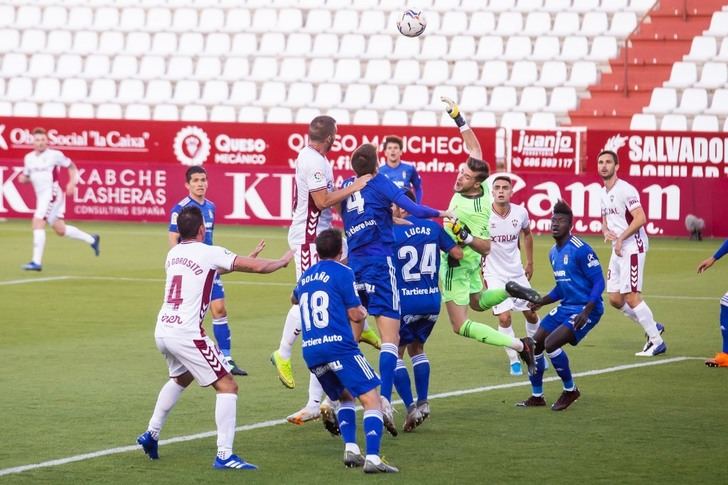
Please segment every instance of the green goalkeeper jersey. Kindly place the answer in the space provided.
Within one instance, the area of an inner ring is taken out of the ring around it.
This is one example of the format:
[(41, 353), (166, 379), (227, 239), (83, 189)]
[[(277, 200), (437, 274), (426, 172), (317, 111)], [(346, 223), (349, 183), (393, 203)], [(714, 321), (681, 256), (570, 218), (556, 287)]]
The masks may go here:
[[(489, 189), (486, 184), (482, 184), (483, 194), (474, 196), (465, 196), (458, 193), (454, 194), (449, 205), (448, 210), (455, 213), (458, 219), (465, 224), (466, 224), (473, 236), (483, 239), (489, 239), (489, 223), (492, 201)], [(480, 267), (481, 255), (468, 246), (463, 247), (464, 256), (461, 262), (468, 266)], [(452, 231), (446, 227), (447, 233), (454, 238)]]

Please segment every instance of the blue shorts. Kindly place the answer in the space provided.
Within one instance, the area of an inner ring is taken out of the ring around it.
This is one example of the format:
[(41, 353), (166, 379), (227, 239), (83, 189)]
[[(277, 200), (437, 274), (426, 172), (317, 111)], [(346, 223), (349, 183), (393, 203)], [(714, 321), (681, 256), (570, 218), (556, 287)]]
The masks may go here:
[(566, 306), (560, 305), (549, 312), (547, 316), (542, 319), (540, 323), (540, 327), (550, 334), (560, 326), (563, 325), (568, 326), (572, 331), (574, 335), (574, 339), (570, 343), (575, 346), (583, 339), (590, 330), (596, 326), (604, 312), (603, 307), (597, 307), (589, 314), (587, 323), (577, 331), (573, 326), (573, 320), (583, 309), (583, 307), (575, 306)]
[(431, 333), (437, 320), (439, 313), (434, 314), (414, 315), (403, 315), (401, 319), (399, 335), (399, 346), (404, 346), (414, 342), (418, 341), (424, 344), (427, 340)]
[(222, 281), (221, 276), (217, 274), (214, 279), (211, 293), (211, 301), (220, 299), (224, 299), (224, 290)]
[(336, 360), (330, 362), (309, 367), (310, 371), (315, 375), (330, 399), (339, 400), (344, 390), (348, 390), (353, 397), (357, 397), (375, 388), (381, 384), (379, 377), (363, 355), (359, 354), (345, 355), (341, 356)]
[(370, 256), (366, 257), (349, 255), (349, 264), (355, 275), (355, 279), (360, 296), (365, 295), (361, 302), (366, 306), (368, 313), (374, 316), (384, 316), (399, 320), (400, 314), (399, 292), (397, 286), (395, 269), (390, 256)]

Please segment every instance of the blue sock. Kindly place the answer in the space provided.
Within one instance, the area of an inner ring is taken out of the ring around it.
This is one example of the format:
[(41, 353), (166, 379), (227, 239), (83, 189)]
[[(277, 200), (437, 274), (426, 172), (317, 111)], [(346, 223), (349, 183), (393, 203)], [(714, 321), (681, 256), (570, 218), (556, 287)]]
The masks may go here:
[(364, 412), (363, 426), (365, 434), (366, 444), (366, 455), (379, 455), (383, 429), (383, 420), (381, 411), (377, 410), (368, 410)]
[(337, 417), (342, 438), (345, 443), (356, 443), (356, 424), (355, 403), (351, 401), (349, 402), (342, 402), (337, 412)]
[(544, 354), (540, 354), (536, 356), (536, 371), (533, 375), (529, 375), (529, 379), (531, 383), (532, 387), (532, 394), (535, 396), (543, 396), (543, 378), (545, 362)]
[(382, 382), (380, 391), (381, 395), (391, 402), (391, 397), (394, 379), (394, 375), (398, 356), (398, 350), (396, 345), (392, 343), (382, 343), (379, 358), (379, 363), (380, 377)]
[(720, 326), (722, 337), (722, 350), (724, 353), (728, 353), (728, 293), (721, 299), (720, 322)]
[(430, 363), (425, 353), (420, 354), (412, 357), (413, 372), (418, 402), (427, 400), (428, 396), (430, 372)]
[(575, 387), (569, 365), (569, 360), (566, 352), (562, 349), (558, 349), (548, 355), (555, 370), (563, 382), (564, 390), (573, 390)]
[(397, 391), (403, 402), (407, 408), (413, 403), (413, 399), (410, 376), (403, 360), (398, 359), (396, 365), (394, 377), (394, 384)]
[(227, 317), (223, 317), (218, 319), (213, 319), (213, 331), (215, 339), (220, 350), (226, 358), (231, 356), (231, 334), (227, 319)]

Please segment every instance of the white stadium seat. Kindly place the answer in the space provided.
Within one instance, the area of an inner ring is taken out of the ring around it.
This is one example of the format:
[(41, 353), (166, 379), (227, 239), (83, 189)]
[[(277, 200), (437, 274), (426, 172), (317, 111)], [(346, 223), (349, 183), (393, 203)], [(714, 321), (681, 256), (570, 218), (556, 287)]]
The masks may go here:
[(545, 88), (529, 86), (522, 90), (519, 103), (513, 110), (516, 111), (529, 113), (543, 110), (547, 104), (547, 97)]
[(17, 8), (14, 25), (18, 29), (24, 29), (36, 27), (40, 25), (42, 20), (42, 13), (40, 7), (36, 6), (24, 5)]
[(446, 57), (448, 50), (448, 41), (446, 37), (439, 35), (429, 35), (424, 37), (422, 43), (422, 47), (419, 59), (428, 60), (438, 60)]
[(350, 84), (346, 87), (346, 91), (342, 102), (341, 107), (349, 109), (358, 109), (367, 107), (371, 100), (371, 87), (366, 84)]
[(222, 69), (221, 61), (219, 57), (199, 57), (195, 65), (193, 77), (198, 80), (206, 80), (219, 79), (221, 75)]
[(505, 112), (501, 117), (500, 122), (500, 126), (502, 127), (514, 129), (521, 128), (527, 128), (528, 122), (525, 113), (517, 112)]
[(714, 89), (728, 85), (728, 65), (724, 62), (706, 62), (702, 68), (700, 80), (695, 83), (695, 87)]
[(553, 13), (557, 13), (563, 11), (569, 10), (571, 7), (571, 0), (550, 0), (545, 2), (541, 9), (548, 12)]
[(635, 113), (632, 117), (630, 123), (630, 130), (653, 130), (657, 129), (657, 124), (655, 116), (652, 114), (639, 113)]
[(305, 33), (300, 33), (296, 32), (288, 35), (286, 41), (285, 55), (303, 58), (311, 53), (312, 45), (312, 35)]
[(330, 30), (332, 19), (330, 10), (320, 9), (309, 10), (309, 11), (306, 17), (306, 22), (303, 28), (304, 31), (312, 33), (322, 33)]
[(22, 101), (14, 104), (13, 109), (13, 115), (21, 117), (34, 117), (38, 116), (38, 105), (33, 102)]
[(191, 32), (183, 32), (179, 38), (177, 50), (180, 54), (187, 55), (196, 55), (202, 53), (204, 50), (204, 38), (201, 33)]
[(387, 84), (380, 84), (376, 86), (371, 103), (371, 108), (382, 110), (387, 110), (399, 105), (400, 100), (399, 91), (399, 86)]
[(51, 30), (60, 28), (66, 25), (67, 21), (68, 13), (66, 9), (60, 6), (51, 5), (44, 8), (42, 19), (42, 26), (46, 29)]
[(94, 21), (93, 27), (98, 31), (103, 32), (117, 27), (119, 23), (119, 11), (117, 8), (109, 7), (102, 7), (95, 10)]
[(97, 53), (112, 55), (120, 53), (123, 51), (124, 43), (124, 34), (117, 31), (105, 31), (100, 34)]
[(361, 12), (358, 31), (364, 34), (368, 35), (386, 31), (387, 27), (387, 19), (383, 11), (375, 9), (369, 9)]
[(304, 107), (309, 105), (313, 102), (314, 96), (314, 88), (312, 84), (307, 82), (295, 82), (288, 85), (287, 98), (284, 105), (291, 107)]
[(147, 11), (146, 20), (146, 29), (151, 32), (156, 32), (168, 30), (172, 24), (172, 13), (168, 8), (158, 7), (153, 7)]
[(476, 46), (474, 36), (455, 35), (450, 41), (449, 51), (447, 55), (447, 59), (452, 60), (471, 60), (475, 54)]
[(478, 47), (475, 56), (475, 60), (481, 61), (486, 60), (492, 60), (501, 58), (504, 49), (503, 38), (499, 36), (482, 36), (478, 42)]
[(454, 100), (459, 98), (457, 87), (450, 85), (442, 85), (433, 87), (431, 98), (428, 105), (426, 107), (431, 110), (444, 113), (444, 105), (441, 99), (443, 96)]
[(271, 107), (281, 105), (285, 102), (286, 96), (286, 84), (278, 81), (270, 81), (262, 84), (259, 96), (255, 104), (264, 107)]
[(126, 42), (124, 50), (125, 54), (140, 56), (145, 55), (151, 50), (152, 40), (150, 33), (146, 32), (130, 32), (126, 34)]
[(276, 28), (282, 32), (291, 33), (300, 31), (303, 25), (303, 18), (302, 11), (297, 8), (285, 8), (280, 10), (279, 9)]
[(143, 29), (146, 23), (146, 17), (144, 9), (140, 8), (122, 8), (119, 24), (119, 29), (126, 32), (138, 31)]
[(30, 54), (45, 50), (46, 42), (46, 34), (44, 31), (32, 29), (22, 31), (19, 50)]
[(33, 94), (33, 85), (30, 78), (14, 77), (8, 80), (6, 90), (5, 99), (12, 101), (18, 101), (31, 98)]
[[(371, 58), (382, 57), (388, 57), (391, 52), (391, 57), (395, 59), (415, 59), (419, 57), (421, 42), (412, 42), (412, 39), (402, 36), (398, 36), (393, 50), (391, 48), (391, 37), (387, 35), (383, 36), (371, 36), (367, 53), (367, 57)], [(380, 50), (385, 53), (382, 55), (375, 55), (372, 51), (372, 42), (375, 37), (378, 38), (377, 43), (379, 46), (376, 51), (379, 52)]]
[(68, 116), (71, 118), (94, 118), (94, 108), (92, 104), (88, 103), (71, 103), (68, 109)]
[(230, 106), (220, 105), (216, 105), (211, 108), (209, 117), (209, 121), (214, 122), (236, 122), (236, 112), (234, 108)]
[(379, 117), (377, 111), (372, 110), (363, 109), (365, 110), (356, 110), (352, 118), (352, 124), (357, 125), (379, 125)]
[(345, 84), (354, 82), (361, 78), (361, 62), (357, 59), (338, 59), (334, 72), (334, 76), (330, 79), (334, 82)]
[(536, 61), (546, 61), (558, 58), (560, 53), (560, 40), (558, 37), (548, 36), (539, 36), (534, 43), (533, 51), (529, 58)]
[(280, 66), (278, 79), (284, 81), (291, 82), (306, 78), (306, 64), (305, 59), (298, 57), (291, 57), (282, 59)]
[[(10, 52), (14, 50), (19, 46), (20, 42), (20, 34), (18, 30), (12, 29), (0, 29), (0, 37), (3, 41), (0, 45), (0, 52)], [(11, 111), (13, 109), (10, 107)]]
[(540, 79), (533, 84), (538, 86), (551, 87), (556, 87), (565, 84), (567, 79), (567, 71), (566, 64), (562, 61), (548, 61), (543, 63), (541, 67)]
[(286, 43), (285, 34), (278, 32), (265, 32), (260, 38), (258, 50), (255, 55), (264, 56), (279, 56), (284, 52)]
[(717, 50), (717, 42), (715, 37), (703, 36), (695, 36), (693, 39), (689, 53), (684, 58), (684, 60), (699, 61), (707, 61), (716, 56)]
[(628, 0), (601, 0), (600, 9), (604, 11), (609, 13), (613, 13), (625, 10), (629, 4)]
[(231, 46), (231, 37), (225, 33), (215, 32), (213, 33), (207, 33), (206, 35), (204, 49), (205, 54), (221, 56), (226, 55), (230, 52)]
[(91, 82), (89, 94), (87, 100), (93, 103), (101, 103), (115, 100), (116, 96), (116, 84), (113, 80), (100, 78), (96, 78)]
[(277, 25), (277, 10), (270, 8), (258, 8), (253, 11), (252, 19), (248, 31), (259, 33), (269, 32), (273, 26)]
[(203, 87), (202, 94), (199, 100), (200, 104), (213, 105), (224, 104), (229, 96), (229, 88), (227, 82), (215, 79), (211, 79), (206, 81)]
[(381, 122), (383, 125), (390, 126), (405, 126), (409, 125), (409, 120), (407, 112), (399, 110), (386, 110), (383, 114)]
[(612, 17), (610, 30), (609, 31), (610, 34), (620, 38), (624, 38), (631, 34), (637, 26), (638, 24), (637, 18), (634, 12), (616, 12)]
[(153, 56), (151, 55), (142, 57), (140, 62), (139, 69), (137, 76), (141, 79), (149, 80), (162, 77), (165, 73), (166, 65), (164, 58), (160, 56)]
[(207, 121), (208, 117), (207, 113), (207, 109), (205, 106), (197, 105), (185, 105), (182, 109), (180, 116), (180, 120), (185, 121), (198, 121), (202, 122)]
[(448, 36), (460, 34), (468, 29), (468, 17), (465, 12), (457, 10), (451, 10), (443, 14), (441, 23), (441, 27), (438, 32), (442, 35), (448, 35)]
[(538, 80), (538, 70), (536, 64), (532, 61), (515, 61), (512, 66), (510, 78), (508, 84), (513, 86), (522, 87), (533, 85)]
[(167, 104), (158, 104), (154, 106), (152, 118), (155, 120), (168, 121), (177, 121), (179, 118), (179, 113), (177, 105)]
[(238, 121), (241, 122), (256, 123), (260, 123), (264, 122), (264, 114), (263, 109), (259, 107), (248, 106), (240, 109), (238, 116)]
[(490, 34), (495, 30), (496, 24), (495, 15), (489, 11), (475, 11), (470, 16), (469, 27), (465, 33), (479, 38), (481, 36)]
[(474, 127), (497, 127), (497, 122), (496, 117), (494, 113), (486, 111), (477, 111), (479, 112), (474, 112), (472, 116), (471, 115), (470, 125)]
[(314, 105), (323, 109), (336, 107), (340, 105), (342, 96), (341, 87), (339, 84), (327, 83), (323, 83), (318, 85), (314, 101)]
[(82, 72), (83, 62), (81, 56), (74, 54), (65, 54), (59, 56), (56, 61), (55, 72), (58, 77), (63, 79), (65, 78), (78, 76)]
[(312, 119), (320, 114), (320, 110), (313, 108), (302, 108), (297, 110), (294, 121), (294, 123), (303, 124), (309, 124)]
[(25, 54), (9, 53), (3, 57), (2, 64), (2, 75), (10, 79), (16, 76), (24, 74), (28, 71), (28, 59)]
[(501, 58), (506, 60), (513, 61), (528, 58), (531, 54), (532, 47), (530, 38), (523, 36), (510, 36), (507, 41), (504, 52)]
[(490, 87), (500, 86), (507, 81), (509, 74), (508, 65), (503, 61), (488, 61), (483, 66), (481, 77), (479, 82), (483, 85)]
[(48, 33), (47, 40), (46, 51), (55, 54), (60, 54), (65, 53), (71, 50), (73, 41), (73, 37), (71, 31), (61, 30), (53, 30)]
[(681, 114), (667, 114), (662, 117), (659, 130), (683, 131), (687, 130), (687, 120), (685, 116)]
[(35, 83), (33, 99), (34, 101), (45, 102), (55, 101), (59, 99), (60, 95), (60, 80), (53, 78), (43, 78), (37, 80)]
[(337, 10), (335, 14), (331, 27), (328, 31), (341, 34), (358, 31), (358, 22), (359, 18), (357, 12), (353, 10)]
[(719, 51), (716, 58), (714, 60), (726, 62), (728, 62), (728, 37), (727, 37), (722, 40)]
[(67, 113), (65, 104), (56, 102), (48, 102), (42, 104), (40, 108), (40, 117), (46, 117), (65, 118)]
[(709, 28), (705, 34), (722, 38), (728, 36), (728, 11), (716, 11), (712, 16)]
[(536, 37), (547, 33), (551, 31), (551, 17), (547, 12), (531, 11), (527, 16), (523, 33), (527, 35)]
[(597, 61), (604, 61), (616, 57), (618, 52), (617, 39), (612, 36), (599, 36), (592, 38), (590, 54), (585, 59)]
[(459, 104), (464, 111), (471, 113), (481, 110), (488, 105), (488, 97), (486, 88), (481, 86), (465, 86), (463, 89)]
[(499, 15), (495, 31), (498, 35), (507, 36), (518, 34), (523, 32), (523, 18), (520, 12), (506, 11)]
[(609, 30), (609, 22), (607, 14), (602, 11), (597, 11), (593, 12), (587, 12), (583, 17), (581, 28), (579, 34), (589, 37), (594, 37), (603, 34)]
[(719, 132), (719, 124), (717, 116), (711, 115), (696, 115), (693, 119), (691, 129), (692, 131)]
[(467, 86), (476, 83), (478, 79), (480, 71), (478, 63), (474, 61), (466, 60), (461, 60), (455, 62), (449, 82), (457, 86)]
[(151, 120), (151, 109), (149, 105), (143, 104), (130, 104), (125, 107), (124, 114), (124, 119), (145, 120)]
[(237, 81), (233, 83), (230, 95), (229, 103), (238, 106), (243, 106), (251, 104), (257, 99), (257, 89), (255, 83), (250, 81)]
[(447, 61), (439, 60), (428, 60), (425, 64), (421, 80), (419, 81), (423, 84), (435, 86), (448, 82), (450, 78), (449, 71), (449, 67)]
[(138, 62), (137, 57), (125, 55), (115, 56), (112, 62), (109, 76), (114, 79), (126, 79), (136, 76), (138, 69)]
[(147, 83), (145, 101), (150, 104), (161, 103), (170, 101), (172, 97), (172, 86), (170, 82), (166, 80), (153, 80)]
[(335, 119), (338, 124), (350, 124), (350, 114), (348, 110), (340, 109), (336, 108), (332, 108), (327, 110), (325, 114), (331, 116)]
[(230, 57), (226, 59), (220, 78), (229, 81), (233, 81), (247, 77), (249, 70), (249, 63), (246, 58)]
[(557, 122), (554, 113), (546, 112), (536, 112), (531, 115), (528, 126), (534, 129), (552, 129), (557, 127)]
[(587, 38), (582, 36), (569, 36), (563, 40), (561, 55), (559, 56), (559, 60), (570, 61), (575, 61), (583, 59), (587, 56), (589, 51)]
[(152, 38), (151, 54), (170, 55), (177, 52), (177, 40), (176, 35), (170, 32), (156, 32)]
[(552, 90), (549, 105), (543, 110), (548, 112), (565, 113), (576, 108), (578, 103), (578, 98), (575, 89), (572, 87), (557, 87)]
[[(516, 4), (516, 0), (490, 0), (489, 4), (488, 6), (490, 10), (497, 12), (504, 12), (514, 10)], [(481, 6), (482, 8), (482, 1)]]
[(82, 55), (96, 52), (98, 49), (98, 33), (91, 31), (77, 31), (74, 35), (72, 49), (73, 52)]
[[(93, 24), (93, 11), (91, 8), (83, 6), (75, 6), (70, 8), (68, 15), (67, 23), (66, 27), (72, 31), (82, 30), (91, 28)], [(69, 107), (69, 113), (72, 111)]]
[(570, 78), (566, 85), (584, 89), (593, 84), (596, 84), (599, 76), (596, 64), (590, 61), (578, 61), (573, 64)]
[(266, 115), (266, 123), (293, 123), (293, 113), (290, 108), (280, 107), (271, 107), (268, 111)]
[(695, 63), (689, 62), (682, 62), (678, 61), (673, 64), (671, 71), (670, 78), (662, 85), (666, 87), (677, 88), (684, 88), (693, 85), (697, 80), (697, 67)]
[(249, 77), (250, 80), (259, 81), (268, 81), (276, 78), (278, 71), (278, 64), (276, 59), (271, 57), (256, 57), (252, 65)]
[(135, 79), (122, 79), (119, 84), (116, 100), (118, 102), (124, 104), (141, 102), (144, 98), (144, 84), (141, 80)]
[(410, 124), (413, 126), (438, 126), (437, 116), (434, 112), (428, 111), (415, 111), (411, 117)]
[(517, 105), (517, 93), (515, 88), (508, 86), (498, 86), (492, 90), (490, 98), (490, 103), (488, 107), (488, 110), (496, 112), (506, 112), (511, 110)]
[(580, 31), (580, 19), (578, 14), (572, 11), (558, 12), (554, 19), (552, 29), (550, 34), (563, 37), (576, 34)]
[(105, 119), (121, 119), (123, 116), (123, 114), (121, 106), (115, 103), (105, 103), (99, 105), (96, 110), (96, 118)]
[(370, 84), (377, 84), (391, 81), (391, 75), (392, 71), (391, 64), (387, 59), (377, 59), (375, 60), (370, 60), (367, 64), (366, 70), (362, 81)]
[(78, 78), (67, 78), (63, 80), (60, 100), (67, 102), (78, 102), (83, 101), (87, 98), (88, 88), (86, 81)]
[(398, 107), (403, 109), (414, 110), (425, 107), (430, 99), (427, 87), (423, 86), (412, 85), (405, 87), (401, 100)]
[(0, 5), (0, 27), (10, 26), (14, 25), (15, 15), (15, 9), (13, 5)]
[(708, 98), (706, 90), (701, 88), (688, 88), (683, 90), (679, 106), (678, 106), (672, 111), (675, 113), (698, 114), (708, 108)]
[(728, 115), (728, 89), (716, 89), (713, 94), (710, 107), (704, 111), (709, 114)]
[(599, 6), (600, 0), (574, 0), (569, 10), (580, 13), (584, 13), (592, 11), (599, 11)]
[[(200, 13), (198, 27), (200, 31), (209, 33), (222, 31), (224, 29), (225, 21), (225, 11), (217, 8), (205, 8)], [(234, 115), (232, 119), (234, 121)]]
[(166, 73), (164, 77), (172, 81), (184, 79), (191, 77), (194, 69), (192, 57), (175, 56), (168, 60)]
[(232, 50), (231, 54), (237, 56), (242, 56), (253, 55), (257, 49), (257, 40), (255, 34), (247, 33), (238, 33), (234, 35), (232, 43)]
[(222, 30), (226, 32), (235, 33), (244, 32), (251, 26), (251, 15), (249, 10), (244, 8), (234, 8), (228, 11), (227, 10), (225, 25)]
[(363, 54), (366, 50), (367, 44), (365, 36), (358, 34), (346, 34), (340, 38), (338, 45), (338, 57), (351, 58), (357, 58)]

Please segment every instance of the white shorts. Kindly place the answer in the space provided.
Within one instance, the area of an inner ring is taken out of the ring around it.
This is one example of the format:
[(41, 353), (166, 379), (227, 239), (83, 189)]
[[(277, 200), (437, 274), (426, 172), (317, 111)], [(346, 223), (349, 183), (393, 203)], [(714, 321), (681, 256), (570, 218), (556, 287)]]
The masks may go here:
[(616, 293), (625, 294), (635, 292), (641, 292), (642, 288), (646, 255), (645, 251), (641, 253), (637, 252), (626, 254), (624, 252), (622, 257), (618, 256), (612, 251), (607, 272), (607, 276), (606, 289), (608, 293)]
[[(531, 289), (530, 283), (524, 274), (518, 277), (505, 279), (499, 276), (492, 275), (484, 276), (485, 283), (488, 289), (492, 289), (505, 288), (507, 281), (514, 281), (523, 286)], [(528, 301), (511, 297), (492, 308), (493, 314), (496, 315), (509, 311), (527, 311), (531, 309), (528, 306)]]
[(44, 219), (47, 223), (51, 225), (60, 219), (63, 219), (65, 212), (65, 195), (60, 188), (55, 188), (50, 191), (37, 195), (37, 199), (36, 208), (34, 212), (33, 217), (37, 219)]
[(170, 378), (177, 377), (189, 371), (201, 387), (209, 386), (229, 373), (231, 368), (225, 360), (223, 355), (211, 339), (207, 336), (196, 339), (167, 337), (155, 337), (156, 345), (167, 361)]
[[(319, 260), (315, 243), (303, 243), (305, 244), (295, 246), (290, 249), (294, 249), (294, 258), (296, 273), (296, 282), (300, 279), (302, 273), (320, 261)], [(342, 259), (347, 257), (348, 253), (348, 247), (345, 239), (343, 239), (343, 250)]]

